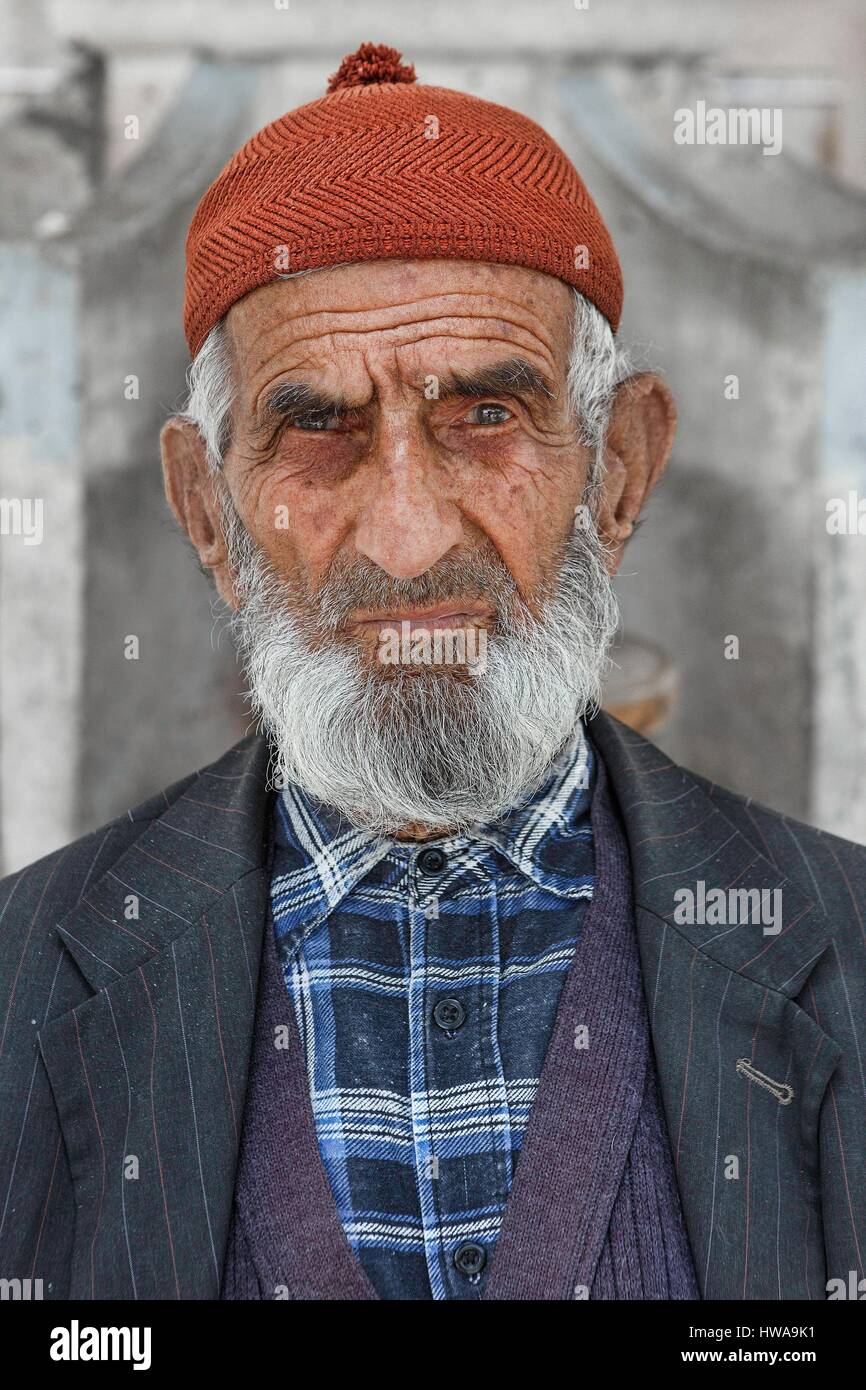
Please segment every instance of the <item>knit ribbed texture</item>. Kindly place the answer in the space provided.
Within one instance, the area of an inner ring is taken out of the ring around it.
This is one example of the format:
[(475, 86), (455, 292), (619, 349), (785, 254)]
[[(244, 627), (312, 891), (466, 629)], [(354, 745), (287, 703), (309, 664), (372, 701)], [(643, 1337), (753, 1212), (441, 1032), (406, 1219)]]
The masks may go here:
[[(698, 1299), (699, 1292), (682, 1215), (650, 1043), (634, 924), (628, 852), (600, 759), (591, 815), (596, 855), (596, 888), (582, 937), (562, 993), (553, 1034), (493, 1262), (484, 1300)], [(264, 942), (255, 1037), (232, 1222), (223, 1274), (222, 1299), (376, 1299), (376, 1294), (345, 1239), (317, 1147), (302, 1047), (278, 964), (271, 927)], [(290, 1047), (275, 1048), (275, 1028), (288, 1027)], [(587, 1047), (576, 1047), (577, 1028), (586, 1028)]]
[(256, 287), (300, 270), (387, 258), (447, 258), (525, 266), (554, 275), (579, 289), (617, 329), (623, 297), (621, 269), (609, 234), (579, 174), (553, 139), (537, 123), (503, 106), (447, 89), (416, 85), (391, 64), (396, 81), (372, 80), (370, 62), (354, 64), (355, 85), (340, 85), (324, 97), (287, 113), (255, 134), (232, 159), (204, 195), (194, 215), (188, 235), (184, 324), (190, 351), (195, 355), (211, 328), (235, 301)]

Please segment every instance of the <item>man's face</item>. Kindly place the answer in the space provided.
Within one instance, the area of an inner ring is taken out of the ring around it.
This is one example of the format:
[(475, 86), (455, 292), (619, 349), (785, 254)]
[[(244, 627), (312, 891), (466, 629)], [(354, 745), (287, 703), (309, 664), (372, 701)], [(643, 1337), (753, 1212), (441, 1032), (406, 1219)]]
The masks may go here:
[(335, 268), (260, 288), (232, 307), (227, 324), (235, 399), (231, 439), (219, 477), (210, 476), (201, 437), (190, 423), (170, 421), (162, 436), (168, 498), (231, 609), (252, 698), (274, 745), (277, 771), (361, 825), (397, 833), (430, 833), (497, 817), (544, 781), (585, 711), (596, 703), (617, 613), (610, 583), (624, 540), (671, 446), (674, 411), (665, 387), (654, 378), (640, 376), (613, 410), (597, 528), (583, 501), (594, 458), (580, 441), (566, 391), (572, 327), (572, 294), (566, 284), (527, 269), (449, 261), (385, 262)]
[[(562, 282), (526, 268), (443, 262), (382, 262), (342, 267), (262, 288), (235, 305), (227, 319), (237, 384), (232, 444), (225, 461), (225, 478), (242, 521), (276, 572), (312, 596), (328, 577), (365, 561), (396, 581), (430, 574), (443, 559), (479, 551), (499, 557), (529, 608), (537, 613), (583, 494), (589, 454), (578, 442), (565, 397), (572, 292)], [(416, 627), (486, 625), (495, 618), (489, 596), (457, 591), (438, 598), (355, 605), (345, 616), (344, 631), (374, 660), (385, 624), (407, 622)]]

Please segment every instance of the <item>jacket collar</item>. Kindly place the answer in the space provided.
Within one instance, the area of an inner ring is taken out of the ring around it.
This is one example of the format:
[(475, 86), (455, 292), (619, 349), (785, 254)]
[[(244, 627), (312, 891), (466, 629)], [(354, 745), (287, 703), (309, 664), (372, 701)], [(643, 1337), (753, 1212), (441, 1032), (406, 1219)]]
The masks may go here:
[[(271, 798), (265, 791), (269, 758), (268, 742), (253, 734), (229, 750), (216, 762), (200, 771), (175, 800), (168, 792), (166, 809), (144, 821), (141, 834), (118, 861), (90, 886), (78, 904), (57, 926), (60, 935), (88, 982), (96, 989), (104, 988), (161, 952), (196, 924), (248, 875), (258, 873), (264, 865)], [(134, 809), (127, 814), (135, 821), (141, 813)]]
[[(604, 761), (627, 829), (636, 905), (663, 921), (704, 956), (764, 986), (794, 998), (830, 942), (832, 928), (818, 906), (746, 839), (708, 796), (698, 778), (677, 765), (653, 745), (608, 715), (598, 714), (588, 729)], [(185, 932), (247, 875), (263, 870), (272, 799), (265, 791), (269, 754), (265, 739), (251, 735), (201, 771), (162, 813), (144, 824), (141, 836), (90, 889), (57, 929), (86, 978), (98, 990), (133, 970)], [(551, 881), (552, 873), (539, 849), (548, 833), (565, 840), (583, 818), (590, 794), (581, 787), (586, 767), (585, 749), (501, 830), (483, 828), (479, 833), (500, 846), (523, 872)], [(298, 793), (293, 826), (301, 844), (300, 858), (327, 903), (339, 901), (392, 843), (344, 826), (335, 834), (333, 823), (316, 820), (309, 801)], [(780, 891), (781, 917), (771, 932), (748, 920), (732, 925), (681, 921), (676, 894), (702, 880), (709, 887)], [(141, 891), (142, 878), (155, 885), (153, 895)]]

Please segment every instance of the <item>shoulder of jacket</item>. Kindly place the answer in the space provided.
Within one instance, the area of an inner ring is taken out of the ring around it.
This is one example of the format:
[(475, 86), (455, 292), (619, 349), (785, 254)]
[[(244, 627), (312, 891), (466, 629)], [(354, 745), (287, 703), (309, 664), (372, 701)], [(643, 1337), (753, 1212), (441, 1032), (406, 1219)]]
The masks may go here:
[(704, 778), (698, 774), (689, 774), (724, 815), (754, 848), (801, 887), (806, 896), (823, 900), (826, 909), (828, 893), (834, 892), (836, 908), (849, 905), (857, 915), (866, 901), (866, 846), (808, 824)]
[(183, 793), (199, 774), (195, 772), (186, 776), (107, 823), (34, 861), (0, 880), (0, 921), (26, 916), (35, 920), (47, 915), (52, 923), (78, 903), (88, 884), (108, 869), (142, 833), (146, 825), (165, 812)]

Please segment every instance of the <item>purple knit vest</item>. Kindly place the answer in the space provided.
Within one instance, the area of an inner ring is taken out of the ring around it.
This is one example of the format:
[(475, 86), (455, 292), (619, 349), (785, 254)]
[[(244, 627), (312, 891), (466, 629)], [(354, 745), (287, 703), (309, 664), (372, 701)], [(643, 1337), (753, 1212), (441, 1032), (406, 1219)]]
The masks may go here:
[[(554, 1028), (484, 1295), (484, 1299), (604, 1300), (698, 1299), (700, 1295), (685, 1229), (651, 1048), (635, 929), (628, 850), (600, 757), (592, 809), (597, 878), (592, 902), (560, 1000)], [(255, 1030), (232, 1217), (223, 1273), (221, 1299), (374, 1299), (378, 1297), (347, 1242), (319, 1154), (301, 1043), (276, 955), (273, 926), (269, 919), (263, 945)]]

